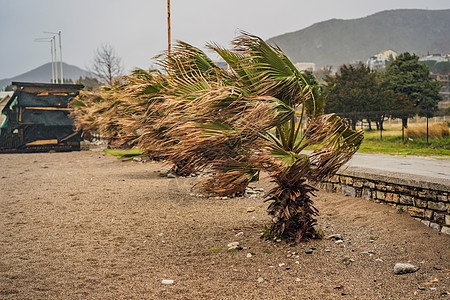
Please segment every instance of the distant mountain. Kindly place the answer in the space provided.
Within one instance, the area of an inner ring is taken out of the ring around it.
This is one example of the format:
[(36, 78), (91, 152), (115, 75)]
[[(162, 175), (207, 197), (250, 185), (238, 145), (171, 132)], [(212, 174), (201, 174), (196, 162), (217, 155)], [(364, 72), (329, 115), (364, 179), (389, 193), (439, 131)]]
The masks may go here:
[(271, 38), (267, 42), (277, 44), (288, 56), (294, 62), (314, 62), (318, 68), (328, 65), (338, 67), (343, 64), (359, 61), (363, 61), (383, 50), (392, 49), (398, 53), (407, 52), (413, 52), (419, 55), (430, 53), (448, 53), (450, 49), (450, 10), (408, 10), (393, 10), (380, 12), (360, 19), (344, 20), (334, 19), (318, 23), (304, 29)]
[[(22, 74), (14, 77), (0, 80), (0, 90), (4, 89), (6, 86), (10, 85), (12, 81), (34, 82), (51, 83), (52, 72), (51, 63), (47, 63), (43, 65), (32, 70)], [(80, 76), (88, 76), (88, 71), (82, 69), (76, 66), (70, 65), (63, 62), (63, 75), (66, 79), (70, 78), (74, 81), (80, 78)], [(60, 64), (58, 62), (58, 73), (59, 77), (60, 68)]]

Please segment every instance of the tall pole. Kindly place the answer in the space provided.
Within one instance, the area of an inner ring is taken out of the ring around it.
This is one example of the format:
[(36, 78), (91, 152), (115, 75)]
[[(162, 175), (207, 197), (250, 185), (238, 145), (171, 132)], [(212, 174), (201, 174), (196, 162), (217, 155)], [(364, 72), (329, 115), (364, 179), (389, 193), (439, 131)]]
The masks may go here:
[(59, 35), (59, 39), (60, 55), (60, 67), (61, 79), (61, 83), (64, 83), (63, 71), (63, 67), (62, 50), (61, 34), (61, 30), (60, 29), (58, 33)]
[(170, 0), (167, 0), (167, 6), (168, 22), (168, 54), (170, 57), (171, 53), (171, 34), (170, 17)]
[(55, 83), (58, 83), (58, 77), (57, 62), (56, 45), (56, 39), (54, 35), (53, 37), (54, 48), (55, 64)]
[(53, 39), (50, 40), (51, 44), (51, 55), (52, 61), (51, 59), (52, 64), (51, 62), (52, 74), (52, 83), (56, 82), (55, 81), (54, 70), (54, 56), (53, 54), (54, 50)]

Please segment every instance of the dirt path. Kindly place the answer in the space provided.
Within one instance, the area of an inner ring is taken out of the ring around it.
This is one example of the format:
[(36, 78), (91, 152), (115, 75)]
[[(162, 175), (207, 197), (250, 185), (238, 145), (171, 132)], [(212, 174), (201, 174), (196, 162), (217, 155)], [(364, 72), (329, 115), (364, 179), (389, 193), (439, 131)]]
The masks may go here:
[[(267, 204), (260, 198), (213, 199), (193, 197), (190, 190), (198, 178), (161, 178), (155, 172), (163, 167), (158, 163), (122, 162), (98, 152), (74, 152), (35, 154), (0, 154), (0, 299), (7, 299), (144, 299), (374, 299), (449, 299), (450, 281), (450, 237), (439, 233), (388, 206), (335, 194), (319, 193), (316, 203), (321, 212), (319, 225), (327, 235), (339, 233), (343, 236), (343, 244), (327, 239), (304, 242), (294, 247), (284, 243), (267, 242), (260, 239), (260, 232), (270, 219), (265, 211)], [(421, 268), (415, 273), (394, 276), (393, 267), (397, 262), (409, 262)], [(244, 249), (240, 251), (227, 251), (227, 244), (237, 240)], [(267, 179), (257, 184), (267, 190), (269, 183)], [(175, 280), (172, 285), (161, 284), (164, 279)], [(247, 207), (255, 207), (255, 211), (248, 214)], [(312, 248), (312, 254), (304, 253)]]

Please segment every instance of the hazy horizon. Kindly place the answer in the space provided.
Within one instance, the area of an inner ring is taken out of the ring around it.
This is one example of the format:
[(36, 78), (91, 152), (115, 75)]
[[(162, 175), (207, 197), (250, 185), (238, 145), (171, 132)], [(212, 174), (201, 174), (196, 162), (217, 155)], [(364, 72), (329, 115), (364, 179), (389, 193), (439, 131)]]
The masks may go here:
[[(129, 71), (135, 67), (149, 68), (153, 57), (167, 48), (167, 0), (134, 0), (126, 2), (118, 0), (74, 1), (36, 0), (0, 0), (0, 34), (3, 44), (0, 50), (0, 79), (14, 77), (51, 61), (49, 43), (36, 43), (35, 38), (50, 37), (44, 31), (62, 31), (63, 62), (85, 69), (91, 64), (96, 49), (103, 43), (109, 43), (122, 59), (125, 69)], [(332, 19), (352, 19), (365, 17), (384, 10), (401, 9), (421, 9), (438, 10), (450, 8), (450, 2), (446, 0), (417, 1), (391, 0), (381, 0), (369, 5), (367, 1), (349, 0), (338, 1), (320, 0), (313, 3), (303, 3), (293, 0), (282, 0), (275, 2), (267, 0), (227, 1), (225, 6), (210, 0), (195, 0), (179, 2), (171, 0), (172, 42), (182, 40), (202, 48), (207, 42), (214, 41), (226, 47), (240, 29), (253, 33), (265, 39), (306, 28), (316, 23)]]

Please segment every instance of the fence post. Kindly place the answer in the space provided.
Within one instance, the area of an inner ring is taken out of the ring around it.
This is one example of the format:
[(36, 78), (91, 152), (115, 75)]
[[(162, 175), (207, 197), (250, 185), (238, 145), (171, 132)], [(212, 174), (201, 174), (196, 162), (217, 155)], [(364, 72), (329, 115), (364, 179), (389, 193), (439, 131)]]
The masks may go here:
[(382, 111), (380, 106), (380, 119), (379, 124), (380, 136), (380, 140), (382, 140), (382, 131), (383, 127), (382, 126), (383, 122), (382, 117)]
[(402, 116), (401, 120), (402, 128), (402, 142), (404, 142), (404, 121), (403, 123), (404, 115), (404, 109), (402, 109)]
[(429, 121), (428, 108), (428, 104), (427, 102), (426, 111), (426, 130), (427, 128), (426, 132), (427, 140), (427, 146), (429, 143)]

